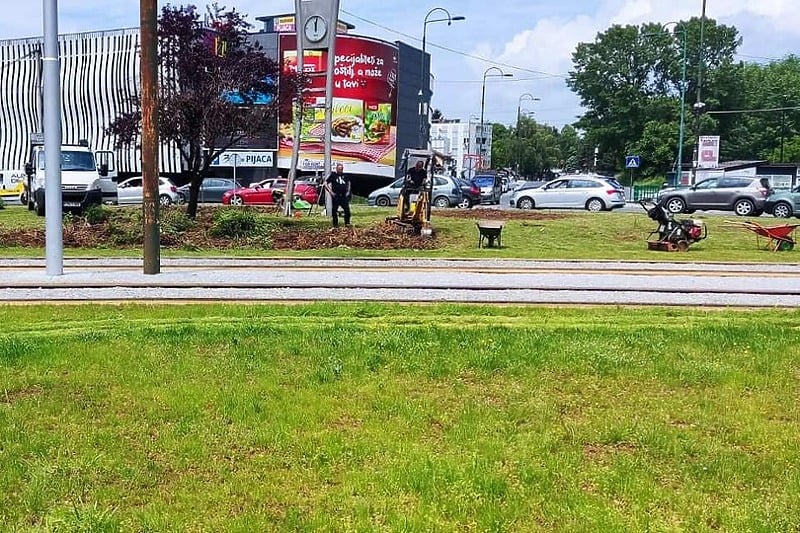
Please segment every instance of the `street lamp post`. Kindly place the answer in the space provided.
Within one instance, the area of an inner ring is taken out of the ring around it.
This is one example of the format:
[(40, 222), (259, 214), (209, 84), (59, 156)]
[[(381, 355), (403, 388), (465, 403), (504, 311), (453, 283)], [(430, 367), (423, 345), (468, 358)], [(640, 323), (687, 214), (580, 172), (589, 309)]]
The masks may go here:
[[(512, 73), (506, 73), (498, 67), (493, 66), (486, 69), (483, 75), (481, 103), (480, 124), (481, 132), (480, 157), (481, 169), (484, 165), (486, 143), (484, 119), (485, 103), (485, 99), (486, 77), (513, 77)], [(488, 74), (492, 71), (497, 71), (497, 74)]]
[(662, 26), (663, 29), (672, 24), (676, 25), (675, 33), (680, 33), (682, 41), (682, 67), (680, 95), (680, 114), (679, 137), (677, 150), (676, 181), (675, 185), (679, 185), (682, 180), (683, 156), (683, 150), (685, 131), (685, 103), (686, 85), (687, 63), (687, 33), (685, 28), (678, 28), (679, 22), (668, 22)]
[(706, 105), (702, 101), (702, 81), (704, 64), (703, 60), (704, 56), (704, 30), (706, 18), (706, 10), (707, 0), (703, 0), (700, 24), (700, 35), (698, 51), (698, 56), (699, 60), (697, 84), (696, 101), (693, 107), (695, 115), (695, 127), (694, 150), (692, 177), (690, 185), (694, 185), (697, 180), (697, 172), (699, 167), (700, 157), (700, 142), (701, 124), (702, 116), (705, 111)]
[[(419, 90), (418, 94), (419, 100), (419, 118), (420, 122), (419, 129), (419, 147), (423, 149), (427, 148), (426, 127), (427, 118), (426, 99), (426, 93), (424, 87), (424, 73), (426, 46), (426, 39), (427, 25), (431, 23), (440, 22), (447, 22), (448, 26), (454, 21), (466, 20), (464, 16), (452, 16), (447, 9), (439, 7), (434, 7), (425, 16), (423, 27), (422, 44), (422, 54), (420, 64)], [(446, 18), (429, 19), (430, 16), (437, 12), (443, 12)]]
[(530, 93), (523, 93), (518, 100), (518, 105), (516, 123), (516, 141), (517, 146), (516, 163), (516, 170), (518, 177), (520, 173), (520, 164), (522, 148), (520, 144), (520, 132), (521, 110), (521, 105), (523, 100), (536, 101), (540, 101), (540, 98), (534, 96)]

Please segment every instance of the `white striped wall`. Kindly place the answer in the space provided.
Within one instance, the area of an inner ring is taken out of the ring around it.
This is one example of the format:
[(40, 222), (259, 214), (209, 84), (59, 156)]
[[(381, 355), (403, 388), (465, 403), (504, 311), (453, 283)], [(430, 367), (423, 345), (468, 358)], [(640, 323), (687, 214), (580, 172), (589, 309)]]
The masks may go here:
[[(74, 144), (85, 138), (95, 150), (113, 150), (114, 138), (105, 134), (105, 130), (118, 114), (132, 109), (131, 99), (139, 95), (140, 74), (138, 29), (119, 30), (73, 34), (59, 36), (62, 110), (62, 135), (64, 144)], [(30, 133), (42, 131), (41, 121), (42, 101), (42, 61), (43, 42), (41, 38), (0, 41), (0, 169), (21, 169), (26, 161)], [(120, 172), (141, 172), (141, 152), (135, 148), (116, 150), (118, 168)], [(180, 171), (181, 165), (178, 152), (163, 143), (160, 152), (161, 172), (176, 173)]]

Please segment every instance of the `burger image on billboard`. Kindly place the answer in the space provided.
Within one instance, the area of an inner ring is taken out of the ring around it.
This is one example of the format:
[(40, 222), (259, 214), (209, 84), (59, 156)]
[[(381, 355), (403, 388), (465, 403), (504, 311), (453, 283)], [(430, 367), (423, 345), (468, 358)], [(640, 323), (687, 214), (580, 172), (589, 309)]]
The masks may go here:
[(364, 142), (368, 144), (388, 144), (390, 140), (391, 116), (391, 104), (385, 103), (366, 103), (365, 121)]

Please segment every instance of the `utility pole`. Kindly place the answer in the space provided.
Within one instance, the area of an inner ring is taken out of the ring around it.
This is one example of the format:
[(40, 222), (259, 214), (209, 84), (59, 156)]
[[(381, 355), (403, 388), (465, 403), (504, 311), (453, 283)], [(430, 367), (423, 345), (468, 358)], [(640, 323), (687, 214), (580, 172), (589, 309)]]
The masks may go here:
[[(46, 273), (50, 276), (58, 276), (63, 274), (63, 239), (62, 216), (61, 165), (61, 144), (62, 140), (61, 123), (60, 74), (58, 43), (58, 13), (57, 0), (43, 0), (43, 21), (44, 43), (43, 67), (44, 83), (44, 115), (45, 177), (46, 251)], [(28, 194), (32, 196), (33, 190), (29, 189)]]
[(160, 270), (160, 243), (158, 183), (158, 90), (157, 29), (157, 0), (140, 0), (140, 34), (141, 44), (140, 67), (141, 72), (142, 142), (143, 204), (143, 274), (158, 274)]

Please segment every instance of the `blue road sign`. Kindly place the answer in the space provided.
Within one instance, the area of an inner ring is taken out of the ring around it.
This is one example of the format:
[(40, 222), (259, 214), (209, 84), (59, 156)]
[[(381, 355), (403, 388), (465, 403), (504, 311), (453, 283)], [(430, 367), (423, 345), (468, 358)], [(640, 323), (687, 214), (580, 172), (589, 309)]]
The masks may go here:
[(625, 168), (628, 169), (635, 169), (640, 167), (640, 165), (641, 161), (640, 156), (626, 156), (626, 161)]

